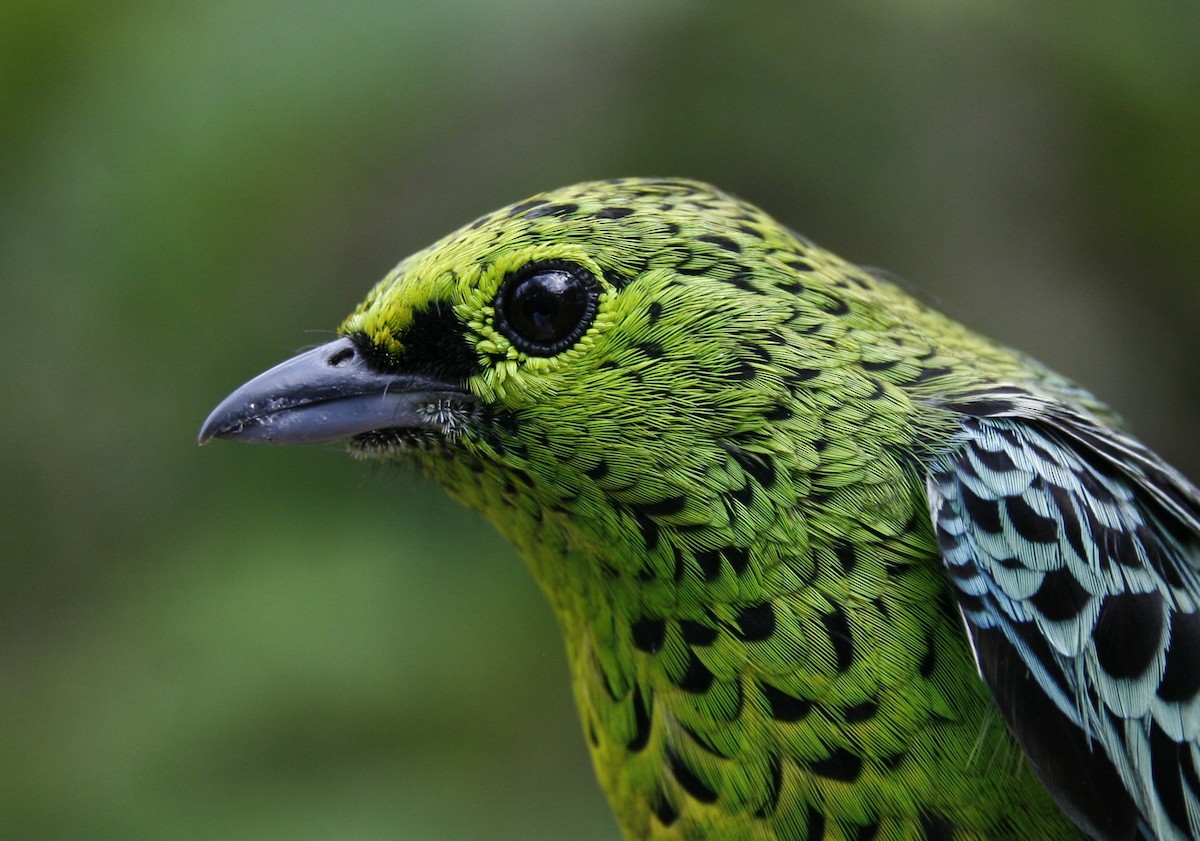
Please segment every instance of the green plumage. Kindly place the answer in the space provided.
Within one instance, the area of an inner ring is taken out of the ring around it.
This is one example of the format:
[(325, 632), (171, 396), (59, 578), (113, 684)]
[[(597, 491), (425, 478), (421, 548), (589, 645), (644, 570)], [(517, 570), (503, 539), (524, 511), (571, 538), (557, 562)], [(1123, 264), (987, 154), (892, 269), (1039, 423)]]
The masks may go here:
[[(548, 193), (482, 218), (407, 259), (377, 285), (340, 330), (371, 370), (423, 377), (462, 391), (418, 406), (421, 422), (381, 422), (350, 437), (353, 453), (417, 463), (464, 503), (479, 510), (517, 547), (555, 610), (565, 639), (579, 713), (599, 779), (629, 839), (1058, 839), (1080, 834), (1036, 777), (977, 669), (931, 517), (929, 465), (961, 442), (963, 410), (954, 399), (1015, 388), (1103, 423), (1112, 417), (1085, 393), (1027, 358), (989, 342), (912, 299), (893, 283), (808, 243), (751, 206), (697, 182), (630, 179), (586, 184)], [(554, 339), (556, 310), (522, 303), (508, 287), (531, 266), (587, 280), (581, 330), (550, 350), (524, 339), (522, 330)], [(228, 437), (263, 419), (243, 416)]]

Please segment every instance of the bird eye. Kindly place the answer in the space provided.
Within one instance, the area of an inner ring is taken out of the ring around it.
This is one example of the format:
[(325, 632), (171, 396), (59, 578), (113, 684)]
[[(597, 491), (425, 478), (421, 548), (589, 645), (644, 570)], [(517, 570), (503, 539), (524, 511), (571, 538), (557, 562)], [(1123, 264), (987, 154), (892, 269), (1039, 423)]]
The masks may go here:
[(552, 356), (571, 346), (588, 328), (596, 312), (599, 288), (592, 274), (580, 266), (557, 261), (528, 264), (505, 279), (496, 298), (497, 327), (522, 351), (536, 356)]

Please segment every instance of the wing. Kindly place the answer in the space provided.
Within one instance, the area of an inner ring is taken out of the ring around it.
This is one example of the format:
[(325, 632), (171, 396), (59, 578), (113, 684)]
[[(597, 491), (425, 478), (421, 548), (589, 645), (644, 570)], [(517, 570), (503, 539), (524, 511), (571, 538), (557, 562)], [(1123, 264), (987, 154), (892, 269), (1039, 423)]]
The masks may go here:
[(1200, 839), (1200, 494), (1183, 477), (1134, 440), (1097, 422), (1085, 412), (1007, 387), (957, 400), (946, 407), (962, 414), (962, 430), (954, 447), (932, 460), (927, 484), (937, 537), (982, 674), (1010, 728), (1058, 804), (1095, 838)]

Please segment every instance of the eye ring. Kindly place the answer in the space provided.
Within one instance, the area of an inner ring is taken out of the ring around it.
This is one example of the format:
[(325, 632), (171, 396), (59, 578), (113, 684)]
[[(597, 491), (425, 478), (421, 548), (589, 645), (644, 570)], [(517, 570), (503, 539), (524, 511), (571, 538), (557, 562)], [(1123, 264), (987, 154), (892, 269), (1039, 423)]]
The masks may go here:
[(520, 350), (531, 355), (545, 357), (553, 356), (572, 346), (590, 326), (597, 311), (600, 286), (591, 272), (575, 263), (559, 260), (549, 260), (529, 263), (507, 276), (501, 284), (494, 302), (497, 328)]

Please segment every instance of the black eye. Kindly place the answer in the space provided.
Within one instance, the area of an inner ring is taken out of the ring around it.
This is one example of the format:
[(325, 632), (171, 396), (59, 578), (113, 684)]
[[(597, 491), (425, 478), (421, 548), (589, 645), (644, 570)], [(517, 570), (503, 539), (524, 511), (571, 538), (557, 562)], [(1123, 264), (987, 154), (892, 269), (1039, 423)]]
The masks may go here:
[(571, 346), (587, 329), (595, 314), (600, 287), (590, 272), (574, 264), (555, 261), (528, 264), (504, 280), (495, 301), (498, 328), (522, 351), (539, 356), (551, 356)]

